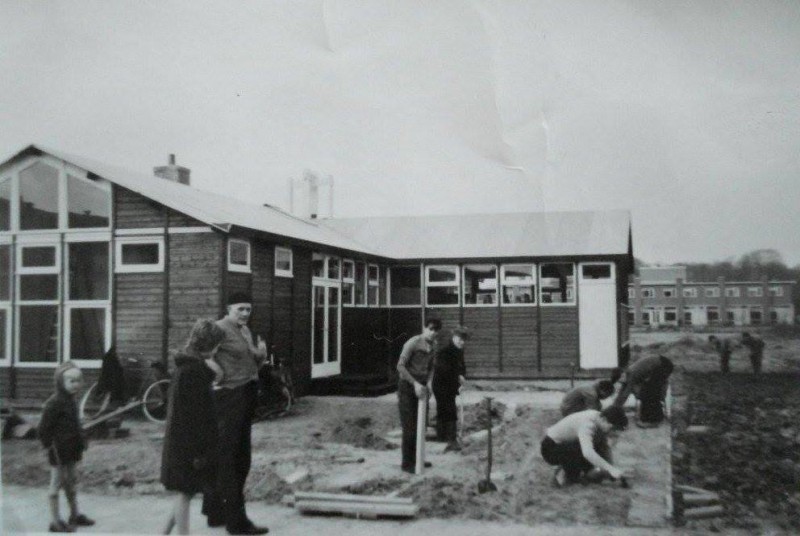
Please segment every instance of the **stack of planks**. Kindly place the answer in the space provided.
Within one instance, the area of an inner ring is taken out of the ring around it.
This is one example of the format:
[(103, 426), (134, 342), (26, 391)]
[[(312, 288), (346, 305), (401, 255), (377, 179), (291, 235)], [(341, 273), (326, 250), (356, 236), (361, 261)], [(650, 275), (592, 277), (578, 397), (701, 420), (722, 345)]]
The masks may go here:
[(296, 509), (300, 512), (306, 514), (334, 514), (354, 516), (358, 518), (365, 518), (376, 519), (380, 517), (399, 518), (411, 518), (416, 516), (418, 512), (418, 506), (414, 504), (412, 499), (386, 496), (367, 496), (344, 494), (309, 492), (295, 492), (293, 502)]
[(684, 520), (702, 519), (718, 517), (724, 515), (724, 509), (720, 502), (720, 498), (716, 493), (703, 489), (685, 485), (676, 485), (676, 489), (679, 493), (681, 498), (682, 512), (682, 516)]

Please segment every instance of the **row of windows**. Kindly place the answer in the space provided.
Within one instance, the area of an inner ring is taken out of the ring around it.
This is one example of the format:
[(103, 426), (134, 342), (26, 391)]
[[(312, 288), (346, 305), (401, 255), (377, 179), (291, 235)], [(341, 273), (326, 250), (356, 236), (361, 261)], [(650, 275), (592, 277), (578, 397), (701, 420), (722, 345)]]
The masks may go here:
[[(703, 311), (683, 311), (682, 325), (690, 325), (694, 323), (718, 325), (720, 321), (719, 309), (715, 307), (708, 307)], [(641, 322), (645, 325), (664, 323), (678, 323), (678, 313), (676, 308), (666, 308), (662, 310), (646, 309), (641, 312)], [(753, 325), (761, 324), (763, 320), (763, 309), (756, 307), (739, 310), (726, 310), (725, 315), (727, 322), (732, 324), (737, 322), (741, 323), (746, 320)], [(781, 316), (777, 310), (770, 310), (770, 323), (776, 323), (780, 321)], [(628, 322), (632, 324), (636, 321), (634, 311), (628, 311)]]
[[(720, 297), (720, 287), (707, 287), (698, 289), (697, 287), (687, 287), (682, 289), (682, 296), (686, 298), (697, 298), (701, 289), (704, 297), (715, 298)], [(746, 288), (747, 297), (763, 297), (763, 287), (759, 286), (751, 286)], [(741, 287), (725, 287), (725, 297), (741, 297)], [(656, 298), (656, 289), (651, 287), (641, 287), (641, 296), (644, 298)], [(668, 298), (672, 298), (676, 297), (676, 291), (675, 287), (661, 288), (661, 297)], [(779, 297), (783, 296), (783, 287), (779, 286), (772, 286), (768, 288), (769, 296)], [(628, 288), (628, 294), (630, 298), (636, 298), (636, 293), (634, 288)]]
[[(424, 302), (426, 306), (496, 306), (500, 299), (505, 306), (521, 306), (541, 304), (575, 304), (576, 297), (575, 288), (574, 265), (570, 263), (545, 263), (538, 266), (534, 264), (511, 264), (498, 266), (481, 264), (471, 264), (460, 267), (456, 265), (431, 265), (424, 268), (425, 285), (424, 290)], [(423, 298), (420, 267), (392, 267), (390, 274), (390, 303), (394, 306), (420, 306)]]

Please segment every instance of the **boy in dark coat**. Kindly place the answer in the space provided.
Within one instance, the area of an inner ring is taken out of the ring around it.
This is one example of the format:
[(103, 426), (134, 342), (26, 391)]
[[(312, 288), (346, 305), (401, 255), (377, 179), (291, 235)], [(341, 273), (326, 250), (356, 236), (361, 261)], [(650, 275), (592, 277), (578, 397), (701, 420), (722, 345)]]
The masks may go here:
[(162, 455), (161, 481), (167, 490), (179, 492), (173, 513), (168, 521), (165, 533), (169, 533), (175, 523), (179, 534), (189, 534), (189, 507), (192, 496), (212, 485), (216, 474), (217, 424), (212, 388), (212, 382), (221, 380), (222, 370), (212, 359), (214, 352), (225, 337), (224, 331), (212, 320), (198, 320), (193, 327), (185, 349), (175, 357), (176, 370), (170, 385), (167, 419)]
[(432, 389), (436, 400), (437, 414), (437, 438), (441, 441), (448, 441), (445, 451), (461, 451), (457, 436), (457, 412), (455, 399), (465, 382), (466, 373), (463, 349), (466, 341), (469, 337), (468, 331), (462, 327), (454, 329), (449, 344), (437, 353), (434, 359), (434, 370), (432, 384)]
[[(50, 503), (51, 519), (49, 532), (74, 532), (74, 526), (91, 526), (95, 522), (80, 512), (77, 504), (76, 477), (76, 465), (82, 458), (82, 454), (86, 447), (79, 421), (78, 408), (74, 397), (81, 388), (83, 383), (82, 371), (71, 361), (67, 361), (55, 369), (55, 393), (45, 402), (38, 430), (38, 435), (43, 446), (47, 449), (49, 462), (51, 466), (51, 478), (48, 494)], [(70, 509), (69, 523), (64, 522), (59, 513), (59, 489), (64, 490)]]

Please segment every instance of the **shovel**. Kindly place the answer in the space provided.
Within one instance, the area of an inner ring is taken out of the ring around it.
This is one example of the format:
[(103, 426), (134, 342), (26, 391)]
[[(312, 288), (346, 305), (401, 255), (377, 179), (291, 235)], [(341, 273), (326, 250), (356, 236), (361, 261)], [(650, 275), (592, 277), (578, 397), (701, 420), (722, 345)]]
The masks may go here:
[(487, 422), (488, 442), (487, 449), (488, 447), (487, 465), (486, 478), (478, 483), (478, 490), (480, 494), (493, 491), (497, 491), (497, 486), (491, 481), (492, 459), (493, 455), (492, 444), (492, 434), (491, 397), (486, 397), (487, 415)]

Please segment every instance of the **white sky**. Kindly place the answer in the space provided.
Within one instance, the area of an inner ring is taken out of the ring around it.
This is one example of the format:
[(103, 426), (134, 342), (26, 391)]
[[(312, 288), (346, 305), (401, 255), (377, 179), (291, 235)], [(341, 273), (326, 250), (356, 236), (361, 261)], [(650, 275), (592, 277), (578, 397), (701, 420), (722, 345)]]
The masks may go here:
[(649, 262), (714, 261), (758, 248), (777, 248), (791, 265), (800, 260), (800, 2), (763, 0), (495, 1), (440, 0), (231, 2), (227, 1), (1, 1), (0, 13), (0, 159), (35, 143), (148, 173), (171, 153), (192, 170), (192, 185), (252, 202), (288, 205), (287, 177), (300, 177), (305, 169), (335, 177), (335, 214), (342, 216), (627, 208), (633, 212), (634, 254)]

